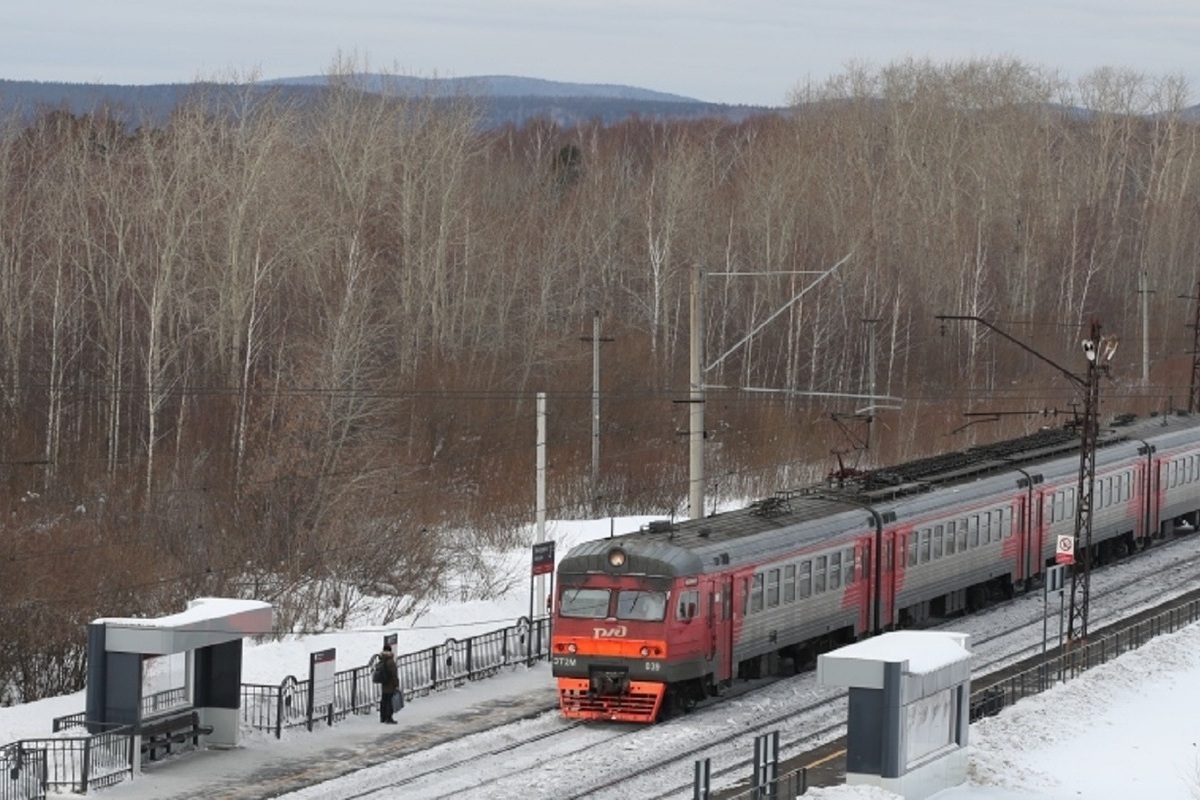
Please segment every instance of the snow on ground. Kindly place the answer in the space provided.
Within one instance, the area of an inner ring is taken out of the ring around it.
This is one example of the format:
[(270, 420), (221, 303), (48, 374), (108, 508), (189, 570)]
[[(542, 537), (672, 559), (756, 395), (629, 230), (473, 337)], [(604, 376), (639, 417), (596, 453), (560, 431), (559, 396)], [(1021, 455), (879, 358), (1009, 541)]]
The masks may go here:
[[(968, 784), (938, 793), (935, 800), (1123, 800), (1137, 798), (1192, 800), (1200, 797), (1200, 625), (1162, 636), (1137, 650), (971, 726)], [(245, 646), (244, 681), (276, 684), (288, 675), (304, 676), (310, 652), (337, 646), (339, 667), (365, 663), (379, 647), (383, 633), (398, 632), (402, 653), (506, 626), (529, 612), (528, 580), (515, 582), (513, 591), (493, 602), (448, 603), (428, 611), (414, 623), (399, 621), (389, 625)], [(278, 740), (263, 735), (249, 734), (236, 751), (208, 751), (187, 757), (152, 776), (142, 776), (98, 794), (118, 800), (160, 796), (187, 797), (189, 789), (210, 784), (213, 770), (231, 774), (263, 767), (264, 762), (304, 759), (308, 754), (366, 742), (380, 732), (371, 718), (355, 718), (332, 728), (297, 732)], [(505, 694), (544, 690), (550, 679), (545, 664), (412, 701), (401, 715), (410, 725)], [(50, 736), (52, 717), (83, 711), (85, 699), (83, 692), (0, 710), (0, 743)], [(608, 535), (611, 522), (556, 522), (548, 527), (560, 558), (575, 543)], [(369, 769), (290, 797), (346, 797), (373, 786)], [(868, 787), (810, 789), (809, 796), (826, 800), (895, 800), (895, 794)], [(508, 555), (515, 574), (528, 575), (531, 554), (526, 549)], [(642, 523), (646, 518), (617, 521), (617, 531)]]

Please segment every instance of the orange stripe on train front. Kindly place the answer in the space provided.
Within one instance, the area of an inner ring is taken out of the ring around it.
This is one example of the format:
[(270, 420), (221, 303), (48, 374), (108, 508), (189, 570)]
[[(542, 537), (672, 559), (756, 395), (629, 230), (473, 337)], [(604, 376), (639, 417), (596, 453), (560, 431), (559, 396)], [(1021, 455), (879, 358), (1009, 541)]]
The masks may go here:
[(665, 659), (668, 655), (667, 642), (660, 640), (622, 639), (612, 638), (596, 639), (579, 637), (557, 636), (552, 638), (552, 654), (559, 655), (599, 656), (607, 657)]

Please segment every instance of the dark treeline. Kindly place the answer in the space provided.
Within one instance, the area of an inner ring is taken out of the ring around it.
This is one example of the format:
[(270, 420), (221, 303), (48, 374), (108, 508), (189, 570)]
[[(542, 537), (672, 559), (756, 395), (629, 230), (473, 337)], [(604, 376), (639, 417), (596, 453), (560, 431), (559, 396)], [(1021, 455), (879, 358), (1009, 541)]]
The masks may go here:
[[(277, 604), (281, 632), (339, 626), (379, 594), (428, 603), (451, 571), (478, 573), (480, 594), (507, 578), (489, 573), (487, 552), (518, 542), (535, 504), (536, 391), (548, 393), (549, 515), (686, 512), (689, 302), (694, 264), (705, 270), (707, 464), (712, 496), (745, 497), (820, 478), (842, 459), (882, 464), (1062, 422), (1074, 396), (1072, 383), (1051, 365), (976, 324), (936, 322), (939, 313), (984, 317), (1066, 370), (1084, 370), (1078, 343), (1094, 320), (1122, 339), (1101, 413), (1177, 409), (1188, 402), (1195, 300), (1200, 226), (1198, 128), (1183, 116), (1186, 86), (1107, 70), (1072, 84), (1017, 62), (991, 61), (942, 66), (910, 61), (798, 90), (794, 113), (743, 120), (629, 121), (563, 129), (544, 121), (486, 131), (469, 100), (450, 105), (334, 87), (316, 107), (249, 92), (222, 110), (198, 100), (178, 108), (166, 126), (129, 133), (116, 115), (46, 112), (32, 125), (9, 119), (0, 132), (0, 439), (6, 522), (0, 530), (0, 702), (40, 697), (82, 685), (84, 624), (101, 615), (172, 614), (197, 595), (257, 597)], [(867, 393), (902, 398), (901, 408), (877, 414), (866, 454), (829, 417), (869, 406)], [(595, 488), (590, 479), (593, 315), (602, 321), (601, 471)], [(964, 426), (963, 412), (1004, 412), (994, 424)]]

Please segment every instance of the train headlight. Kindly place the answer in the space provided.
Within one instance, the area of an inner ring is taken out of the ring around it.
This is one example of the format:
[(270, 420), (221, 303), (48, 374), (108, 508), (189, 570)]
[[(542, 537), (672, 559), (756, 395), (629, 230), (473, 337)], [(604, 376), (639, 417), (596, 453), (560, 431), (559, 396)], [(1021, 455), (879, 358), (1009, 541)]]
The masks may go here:
[(577, 651), (577, 645), (573, 642), (568, 644), (566, 649), (569, 654), (575, 654)]
[(626, 562), (626, 554), (621, 548), (612, 548), (608, 554), (608, 562), (611, 567), (618, 568), (623, 567)]
[(647, 646), (643, 646), (640, 650), (641, 657), (649, 657), (651, 652), (651, 648)]

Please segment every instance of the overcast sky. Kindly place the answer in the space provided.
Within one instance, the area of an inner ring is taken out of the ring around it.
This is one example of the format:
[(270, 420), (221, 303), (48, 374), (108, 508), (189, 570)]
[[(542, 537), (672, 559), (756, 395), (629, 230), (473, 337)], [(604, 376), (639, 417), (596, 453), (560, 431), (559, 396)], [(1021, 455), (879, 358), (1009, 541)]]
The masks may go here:
[(372, 69), (425, 77), (516, 75), (574, 82), (626, 84), (714, 102), (781, 105), (793, 87), (841, 73), (851, 61), (879, 66), (908, 57), (944, 62), (1010, 56), (1074, 79), (1101, 66), (1131, 69), (1150, 78), (1184, 76), (1195, 98), (1200, 91), (1200, 2), (1193, 0), (710, 0), (190, 0), (9, 0), (0, 11), (0, 79), (147, 84), (258, 76), (272, 78), (326, 73), (338, 54), (353, 55)]

